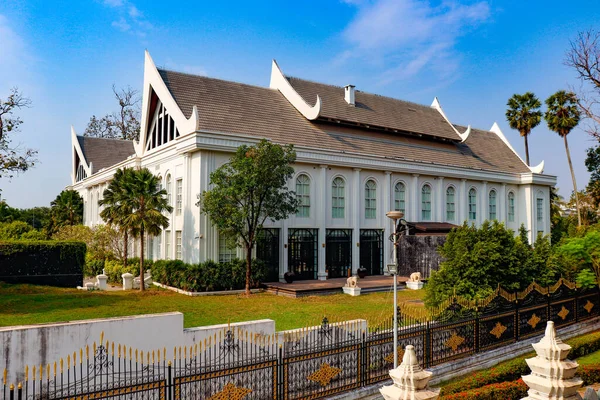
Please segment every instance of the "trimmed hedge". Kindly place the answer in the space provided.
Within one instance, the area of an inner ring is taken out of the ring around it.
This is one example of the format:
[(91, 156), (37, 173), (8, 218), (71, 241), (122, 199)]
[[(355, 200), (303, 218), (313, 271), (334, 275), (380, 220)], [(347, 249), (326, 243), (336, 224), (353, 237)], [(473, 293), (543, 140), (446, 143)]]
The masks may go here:
[(74, 287), (83, 284), (83, 270), (85, 262), (86, 247), (85, 243), (56, 241), (0, 241), (0, 281), (12, 284), (26, 284), (45, 285), (61, 287)]
[[(245, 260), (235, 259), (229, 262), (219, 263), (211, 260), (198, 264), (187, 264), (179, 260), (161, 260), (155, 261), (152, 267), (152, 279), (157, 282), (184, 290), (194, 292), (216, 291), (227, 290), (236, 290), (245, 288), (246, 267)], [(252, 278), (251, 286), (256, 287), (265, 279), (266, 273), (266, 268), (264, 263), (258, 260), (252, 260)]]
[[(518, 380), (522, 376), (530, 373), (530, 370), (524, 359), (532, 357), (534, 353), (527, 354), (498, 364), (490, 369), (474, 372), (464, 378), (452, 382), (442, 387), (441, 395), (446, 396), (451, 394), (458, 393), (492, 384)], [(566, 340), (565, 342), (573, 347), (568, 355), (571, 360), (594, 352), (600, 350), (600, 332), (594, 332)]]
[(583, 381), (584, 386), (600, 383), (600, 365), (587, 365), (583, 366), (579, 366), (576, 376), (579, 376)]
[(515, 381), (491, 384), (478, 388), (453, 394), (442, 396), (441, 399), (446, 400), (498, 400), (521, 399), (527, 395), (528, 387), (521, 378)]

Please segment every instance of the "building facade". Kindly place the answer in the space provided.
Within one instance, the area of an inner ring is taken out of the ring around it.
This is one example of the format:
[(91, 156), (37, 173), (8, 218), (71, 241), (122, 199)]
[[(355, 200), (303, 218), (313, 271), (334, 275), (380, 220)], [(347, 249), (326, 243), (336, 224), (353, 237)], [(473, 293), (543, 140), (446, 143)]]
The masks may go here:
[(169, 226), (160, 236), (148, 239), (148, 256), (154, 259), (180, 259), (192, 263), (213, 259), (223, 261), (242, 256), (242, 250), (226, 242), (196, 204), (199, 194), (210, 188), (210, 173), (226, 162), (239, 145), (255, 143), (262, 138), (281, 144), (293, 144), (297, 153), (294, 176), (288, 183), (300, 200), (298, 212), (282, 222), (266, 221), (255, 254), (268, 263), (272, 280), (281, 279), (286, 271), (293, 271), (302, 279), (322, 279), (345, 276), (363, 266), (372, 274), (383, 274), (385, 266), (392, 259), (392, 247), (389, 239), (393, 226), (384, 213), (394, 209), (404, 211), (406, 220), (413, 223), (481, 224), (486, 220), (499, 220), (515, 231), (524, 223), (532, 241), (538, 233), (550, 233), (550, 187), (556, 184), (556, 177), (543, 174), (543, 162), (536, 167), (528, 167), (514, 150), (496, 123), (487, 131), (451, 124), (436, 98), (430, 107), (359, 91), (353, 86), (340, 87), (286, 77), (273, 60), (270, 87), (266, 88), (158, 69), (146, 52), (140, 142), (83, 137), (72, 131), (72, 186), (84, 199), (85, 225), (102, 224), (98, 202), (117, 168), (130, 167), (147, 167), (159, 177), (173, 207)]

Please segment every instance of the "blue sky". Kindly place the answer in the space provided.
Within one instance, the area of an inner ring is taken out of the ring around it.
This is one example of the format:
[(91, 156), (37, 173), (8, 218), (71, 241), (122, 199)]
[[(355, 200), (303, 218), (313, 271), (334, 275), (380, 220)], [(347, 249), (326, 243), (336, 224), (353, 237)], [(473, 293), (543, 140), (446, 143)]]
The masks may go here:
[[(496, 120), (517, 151), (524, 157), (524, 144), (518, 133), (509, 129), (504, 117), (506, 100), (514, 93), (533, 91), (543, 100), (558, 89), (579, 85), (572, 70), (562, 64), (570, 41), (579, 31), (598, 26), (600, 11), (596, 1), (451, 1), (373, 0), (269, 2), (229, 1), (159, 2), (134, 0), (42, 1), (4, 0), (0, 3), (0, 98), (5, 97), (11, 87), (17, 86), (33, 101), (32, 107), (19, 113), (25, 122), (17, 138), (24, 146), (39, 149), (39, 164), (33, 169), (10, 180), (0, 180), (1, 195), (12, 207), (46, 206), (70, 181), (70, 125), (82, 134), (91, 115), (103, 115), (116, 109), (111, 90), (112, 84), (141, 88), (143, 76), (143, 52), (148, 48), (157, 66), (258, 85), (268, 86), (271, 59), (275, 58), (286, 74), (337, 85), (354, 84), (358, 89), (430, 105), (436, 95), (451, 121), (488, 130)], [(557, 176), (562, 195), (569, 196), (572, 185), (562, 140), (542, 124), (530, 135), (530, 153), (533, 166), (545, 159), (547, 173)], [(570, 134), (569, 141), (579, 187), (583, 189), (589, 178), (584, 165), (585, 149), (595, 144), (580, 128)]]

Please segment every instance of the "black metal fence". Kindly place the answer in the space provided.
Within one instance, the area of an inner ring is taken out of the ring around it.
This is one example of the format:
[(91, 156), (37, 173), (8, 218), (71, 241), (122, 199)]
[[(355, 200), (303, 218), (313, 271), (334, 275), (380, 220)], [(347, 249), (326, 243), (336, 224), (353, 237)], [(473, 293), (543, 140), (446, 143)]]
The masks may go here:
[[(5, 369), (3, 387), (3, 399), (166, 399), (170, 400), (189, 399), (287, 399), (316, 399), (352, 390), (388, 379), (388, 372), (393, 366), (393, 325), (390, 317), (370, 327), (362, 320), (332, 323), (325, 317), (320, 325), (266, 336), (229, 328), (193, 346), (176, 347), (168, 354), (167, 349), (142, 352), (106, 341), (101, 337), (100, 342), (70, 355), (56, 363), (25, 369), (23, 383), (7, 386)], [(429, 367), (509, 344), (542, 333), (548, 320), (553, 320), (557, 326), (564, 326), (600, 316), (600, 291), (596, 288), (583, 290), (562, 279), (551, 287), (542, 287), (534, 283), (521, 293), (510, 293), (500, 288), (486, 300), (468, 301), (455, 297), (433, 310), (403, 302), (399, 308), (399, 360), (406, 345), (413, 345), (423, 367)]]

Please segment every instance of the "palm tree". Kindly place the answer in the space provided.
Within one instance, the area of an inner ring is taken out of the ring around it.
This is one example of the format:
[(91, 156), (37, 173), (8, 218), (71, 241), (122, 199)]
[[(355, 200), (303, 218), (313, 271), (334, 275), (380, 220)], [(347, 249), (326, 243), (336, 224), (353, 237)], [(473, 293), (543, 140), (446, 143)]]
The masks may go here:
[(153, 175), (147, 168), (134, 170), (128, 175), (124, 187), (125, 195), (121, 204), (124, 209), (131, 210), (125, 218), (123, 222), (129, 229), (134, 238), (140, 238), (140, 290), (144, 291), (144, 246), (146, 235), (149, 234), (155, 236), (160, 234), (161, 230), (169, 226), (169, 219), (163, 214), (166, 212), (172, 212), (172, 207), (168, 204), (166, 190), (159, 188), (159, 178)]
[(526, 160), (528, 167), (530, 164), (529, 152), (528, 145), (528, 136), (533, 128), (540, 124), (542, 113), (540, 110), (541, 103), (537, 97), (531, 92), (527, 92), (523, 95), (515, 94), (508, 100), (507, 104), (508, 108), (505, 114), (511, 128), (518, 130), (521, 136), (524, 137), (525, 144)]
[(63, 190), (51, 203), (51, 212), (54, 226), (58, 227), (67, 225), (71, 225), (81, 224), (83, 220), (83, 199), (76, 190)]
[(578, 218), (578, 226), (581, 226), (581, 215), (576, 180), (573, 168), (567, 139), (567, 135), (578, 125), (580, 118), (580, 113), (578, 108), (576, 95), (572, 92), (568, 92), (561, 90), (552, 95), (546, 100), (547, 109), (545, 116), (549, 129), (559, 134), (564, 140), (565, 148), (573, 182)]
[(130, 228), (125, 223), (125, 219), (132, 211), (123, 205), (124, 201), (127, 195), (126, 187), (127, 181), (133, 172), (132, 168), (125, 168), (123, 169), (117, 169), (110, 183), (103, 193), (103, 198), (98, 201), (99, 206), (104, 206), (100, 214), (103, 220), (110, 226), (117, 228), (123, 236), (124, 241), (123, 262), (123, 266), (127, 266), (129, 234)]

